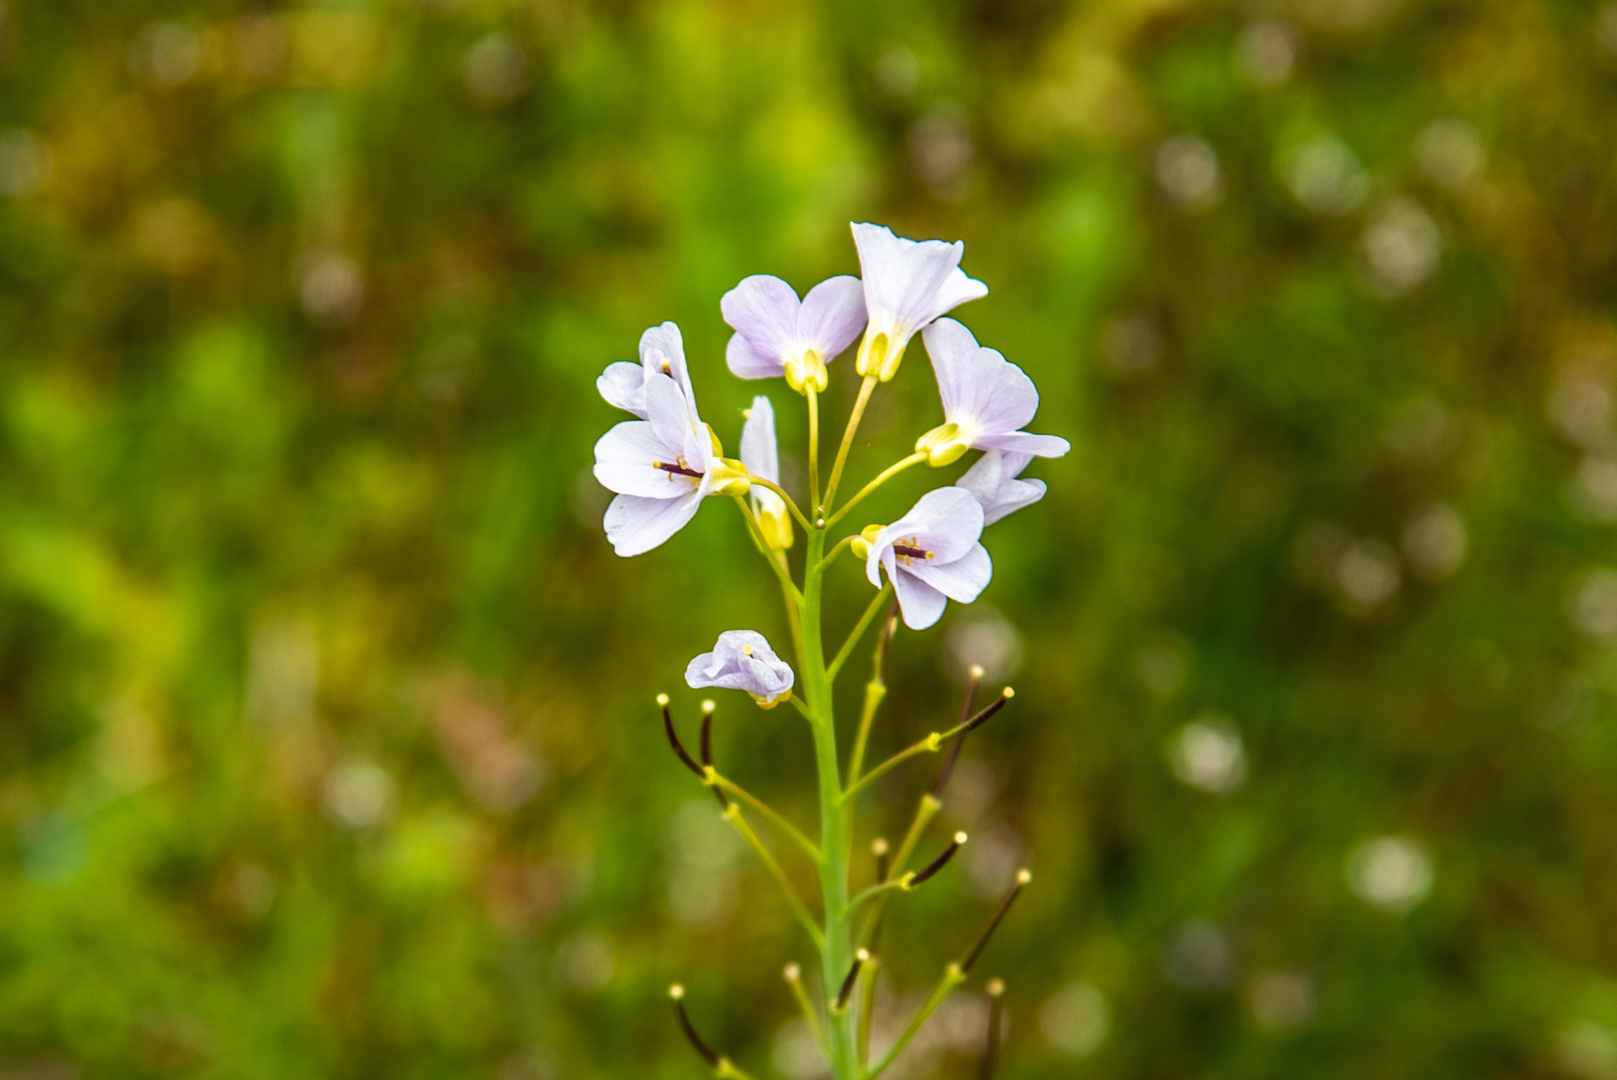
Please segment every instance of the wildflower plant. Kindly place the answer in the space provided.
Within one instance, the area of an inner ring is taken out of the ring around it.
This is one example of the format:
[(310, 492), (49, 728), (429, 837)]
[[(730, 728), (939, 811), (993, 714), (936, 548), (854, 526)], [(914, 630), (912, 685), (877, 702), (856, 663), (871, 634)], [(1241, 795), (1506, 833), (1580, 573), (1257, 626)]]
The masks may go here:
[[(874, 720), (885, 695), (884, 658), (899, 621), (914, 631), (934, 626), (950, 601), (972, 603), (990, 583), (994, 565), (981, 537), (985, 526), (1044, 497), (1044, 483), (1019, 477), (1034, 457), (1059, 457), (1069, 449), (1065, 439), (1023, 431), (1038, 409), (1038, 392), (1027, 375), (946, 314), (988, 290), (959, 269), (964, 244), (903, 239), (879, 225), (853, 224), (862, 277), (833, 276), (801, 297), (778, 277), (748, 276), (722, 298), (721, 311), (734, 332), (725, 357), (732, 373), (745, 379), (783, 378), (807, 410), (807, 489), (801, 502), (780, 485), (773, 404), (760, 394), (747, 411), (738, 459), (727, 457), (716, 433), (700, 417), (678, 327), (666, 322), (641, 336), (639, 363), (613, 363), (597, 381), (602, 398), (637, 417), (615, 425), (595, 445), (595, 476), (615, 494), (603, 525), (618, 555), (639, 555), (662, 545), (715, 496), (731, 500), (781, 588), (795, 667), (756, 630), (727, 630), (685, 670), (689, 687), (740, 690), (765, 710), (789, 702), (807, 722), (813, 738), (820, 807), (817, 840), (716, 768), (710, 747), (715, 702), (705, 700), (695, 757), (678, 735), (667, 694), (657, 698), (667, 738), (680, 761), (715, 794), (722, 813), (775, 878), (820, 958), (821, 992), (811, 992), (797, 963), (786, 965), (785, 977), (837, 1080), (871, 1080), (889, 1068), (948, 994), (963, 983), (1030, 875), (1020, 869), (974, 941), (952, 962), (896, 1039), (872, 1059), (871, 1024), (882, 922), (891, 896), (917, 888), (944, 868), (968, 837), (959, 832), (920, 869), (909, 868), (935, 815), (964, 739), (1012, 699), (1009, 686), (979, 709), (981, 669), (973, 668), (960, 721), (867, 769), (865, 756)], [(872, 394), (895, 376), (917, 333), (932, 361), (945, 422), (919, 436), (912, 452), (838, 503), (851, 448)], [(872, 880), (856, 881), (853, 835), (859, 795), (909, 759), (943, 752), (943, 764), (897, 847), (877, 839)], [(854, 530), (844, 527), (850, 513), (892, 478), (920, 464), (945, 469), (973, 450), (983, 453), (955, 482), (930, 490), (899, 518)], [(834, 653), (827, 656), (822, 599), (824, 582), (846, 552), (861, 562), (874, 597)], [(822, 486), (819, 401), (837, 357), (855, 343), (859, 391)], [(833, 688), (859, 642), (878, 622), (870, 677), (848, 758), (838, 752)], [(753, 825), (753, 814), (810, 862), (822, 888), (817, 904), (802, 896)], [(716, 1077), (748, 1075), (700, 1038), (677, 985), (670, 990), (680, 1028)], [(984, 1076), (997, 1053), (1000, 982), (994, 980)], [(799, 577), (788, 558), (803, 531)]]

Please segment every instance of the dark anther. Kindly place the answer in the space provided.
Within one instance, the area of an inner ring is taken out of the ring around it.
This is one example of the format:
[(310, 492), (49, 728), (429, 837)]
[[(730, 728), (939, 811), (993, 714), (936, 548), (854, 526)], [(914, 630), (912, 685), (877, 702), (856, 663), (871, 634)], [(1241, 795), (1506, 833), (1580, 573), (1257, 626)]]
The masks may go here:
[(928, 865), (908, 880), (909, 887), (918, 886), (940, 871), (953, 857), (959, 849), (967, 840), (967, 835), (963, 832), (957, 832), (948, 846)]
[(990, 1000), (990, 1005), (985, 1050), (979, 1075), (979, 1080), (992, 1080), (996, 1069), (1002, 1025), (1004, 982), (997, 978), (990, 980), (985, 988)]
[(1026, 868), (1018, 871), (1015, 881), (1002, 899), (991, 917), (974, 942), (960, 965), (962, 973), (967, 973), (979, 957), (992, 934), (1003, 919), (1020, 892), (1031, 879), (1031, 874)]
[(717, 1067), (720, 1059), (718, 1054), (707, 1045), (696, 1031), (690, 1020), (683, 1004), (684, 988), (679, 984), (674, 984), (669, 990), (677, 1020), (685, 1036), (695, 1050), (710, 1067)]
[(895, 555), (918, 559), (925, 560), (931, 557), (931, 553), (923, 549), (901, 544), (894, 544), (893, 549)]
[(854, 962), (842, 984), (835, 1003), (835, 1010), (839, 1012), (845, 1009), (860, 972), (865, 963), (870, 957), (870, 953), (865, 949), (860, 949), (857, 953)]
[(667, 695), (659, 695), (658, 700), (667, 736), (671, 746), (679, 758), (693, 772), (706, 783), (706, 771), (689, 754), (683, 746), (677, 734), (672, 719)]
[(667, 472), (673, 475), (680, 475), (695, 478), (701, 478), (705, 473), (692, 470), (680, 464), (660, 462), (654, 462), (654, 468)]

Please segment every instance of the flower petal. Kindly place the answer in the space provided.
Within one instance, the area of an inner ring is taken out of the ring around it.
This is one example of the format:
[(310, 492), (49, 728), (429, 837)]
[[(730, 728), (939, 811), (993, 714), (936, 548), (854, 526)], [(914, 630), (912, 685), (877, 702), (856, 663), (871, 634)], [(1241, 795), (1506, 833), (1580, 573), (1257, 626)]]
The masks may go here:
[(938, 292), (963, 255), (963, 242), (950, 243), (934, 240), (920, 242), (897, 237), (888, 228), (857, 222), (852, 228), (861, 263), (861, 273), (870, 321), (892, 321), (911, 334), (949, 308), (938, 310)]
[(618, 556), (629, 557), (644, 553), (658, 547), (690, 521), (700, 506), (701, 495), (694, 490), (681, 499), (652, 499), (626, 494), (616, 496), (608, 508), (603, 522), (607, 536)]
[(903, 517), (884, 528), (878, 536), (878, 544), (885, 547), (905, 538), (916, 537), (923, 548), (933, 553), (935, 562), (948, 562), (963, 556), (981, 536), (983, 516), (981, 504), (964, 488), (951, 486), (936, 489), (924, 495)]
[(1063, 457), (1071, 448), (1066, 438), (1017, 431), (999, 435), (988, 436), (978, 440), (977, 445), (984, 449), (996, 449), (1047, 458)]
[(910, 573), (951, 599), (965, 603), (973, 602), (992, 579), (992, 562), (987, 550), (977, 542), (964, 556), (947, 563), (938, 561), (914, 562), (909, 568)]
[(645, 421), (625, 421), (615, 425), (595, 443), (594, 476), (604, 486), (614, 492), (662, 501), (683, 496), (694, 486), (690, 478), (681, 477), (653, 467), (655, 461), (677, 457), (656, 435), (651, 424)]
[(936, 295), (935, 306), (936, 317), (942, 315), (964, 303), (987, 296), (989, 289), (983, 282), (971, 278), (957, 267), (944, 280)]
[(652, 374), (662, 372), (662, 360), (667, 359), (669, 369), (665, 374), (672, 378), (684, 397), (690, 418), (694, 421), (698, 418), (697, 406), (684, 352), (681, 334), (677, 325), (671, 321), (666, 321), (658, 326), (649, 328), (643, 332), (639, 344), (639, 352), (643, 367)]
[(969, 329), (954, 319), (941, 318), (925, 328), (921, 336), (931, 359), (946, 417), (949, 421), (958, 419), (962, 401), (971, 399), (970, 382), (974, 370), (973, 362), (981, 348)]
[(944, 594), (901, 567), (893, 578), (895, 592), (906, 626), (913, 630), (923, 630), (935, 624), (944, 612), (947, 600)]
[(597, 389), (604, 400), (609, 404), (643, 418), (645, 417), (644, 368), (639, 364), (624, 362), (610, 364), (597, 380)]
[(731, 373), (742, 379), (758, 379), (780, 377), (785, 373), (782, 361), (769, 359), (758, 354), (743, 334), (737, 332), (731, 337), (726, 350), (726, 362)]
[(1006, 482), (999, 490), (998, 497), (992, 505), (984, 507), (984, 519), (985, 527), (1005, 517), (1015, 511), (1038, 502), (1045, 496), (1047, 488), (1044, 481), (1036, 479), (1025, 480), (1013, 479)]
[(866, 323), (866, 311), (863, 285), (859, 279), (848, 275), (841, 275), (826, 280), (813, 287), (805, 297), (797, 317), (797, 340), (803, 346), (815, 350), (823, 362), (829, 362), (848, 347), (856, 339)]
[(800, 303), (796, 293), (785, 281), (770, 275), (753, 275), (744, 279), (721, 298), (721, 308), (725, 321), (745, 338), (759, 357), (781, 363), (796, 351), (796, 338)]
[[(691, 439), (692, 419), (688, 412), (686, 399), (672, 379), (654, 378), (647, 385), (647, 418), (660, 442), (676, 457), (686, 454)], [(692, 463), (690, 467), (700, 469), (699, 465)]]
[(778, 451), (772, 404), (767, 396), (759, 395), (754, 397), (743, 427), (740, 443), (740, 458), (750, 472), (774, 483), (779, 483)]

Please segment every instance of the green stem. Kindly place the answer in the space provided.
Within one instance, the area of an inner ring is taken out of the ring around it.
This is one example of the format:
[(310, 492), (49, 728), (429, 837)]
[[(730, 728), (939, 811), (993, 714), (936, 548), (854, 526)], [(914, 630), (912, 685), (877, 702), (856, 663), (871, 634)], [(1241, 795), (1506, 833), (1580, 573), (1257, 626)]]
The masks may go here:
[(854, 437), (870, 398), (879, 380), (877, 376), (873, 374), (865, 377), (847, 425), (831, 472), (823, 502), (823, 507), (828, 509), (833, 505), (835, 493), (841, 477)]
[[(824, 532), (816, 529), (806, 536), (806, 564), (801, 612), (805, 647), (804, 691), (812, 717), (821, 808), (821, 878), (825, 925), (820, 947), (823, 983), (830, 990), (844, 978), (853, 956), (851, 924), (848, 908), (851, 817), (843, 803), (835, 729), (832, 685), (825, 662), (821, 618), (823, 572), (821, 567), (826, 539)], [(828, 1016), (828, 1037), (833, 1075), (837, 1080), (857, 1080), (860, 1074), (855, 1025), (850, 1009)]]
[(867, 484), (852, 498), (827, 520), (826, 528), (830, 528), (843, 518), (853, 507), (884, 484), (888, 480), (911, 467), (927, 460), (928, 454), (917, 452), (890, 466)]
[(711, 766), (706, 766), (709, 781), (739, 799), (754, 807), (784, 833), (818, 865), (821, 861), (821, 852), (807, 837), (783, 816), (751, 793), (718, 772)]
[(817, 947), (823, 950), (825, 939), (821, 929), (816, 925), (794, 887), (777, 862), (747, 821), (738, 802), (730, 802), (723, 815), (733, 825), (775, 878), (783, 891), (795, 914)]
[(851, 534), (840, 541), (827, 553), (822, 563), (822, 570), (833, 562), (841, 552), (851, 546), (855, 540), (860, 538), (858, 534)]
[(798, 967), (795, 963), (790, 965), (787, 980), (807, 1023), (811, 1030), (822, 1052), (829, 1056), (829, 1045), (826, 1033), (818, 1012), (803, 986)]
[(833, 683), (852, 650), (881, 610), (891, 594), (893, 587), (890, 580), (878, 591), (834, 658), (827, 669), (827, 677)]
[(856, 911), (864, 902), (887, 892), (904, 889), (909, 875), (904, 875), (894, 879), (890, 879), (864, 889), (851, 900), (849, 905), (850, 913)]

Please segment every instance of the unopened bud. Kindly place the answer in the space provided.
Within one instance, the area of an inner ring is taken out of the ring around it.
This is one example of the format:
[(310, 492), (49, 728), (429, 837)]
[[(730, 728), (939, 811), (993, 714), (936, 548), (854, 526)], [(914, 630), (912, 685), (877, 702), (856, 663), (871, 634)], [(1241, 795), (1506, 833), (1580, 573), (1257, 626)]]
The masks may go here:
[(964, 437), (959, 424), (950, 422), (928, 431), (917, 440), (915, 447), (917, 452), (928, 454), (928, 464), (933, 467), (941, 467), (952, 463), (964, 455), (969, 448), (969, 441)]

